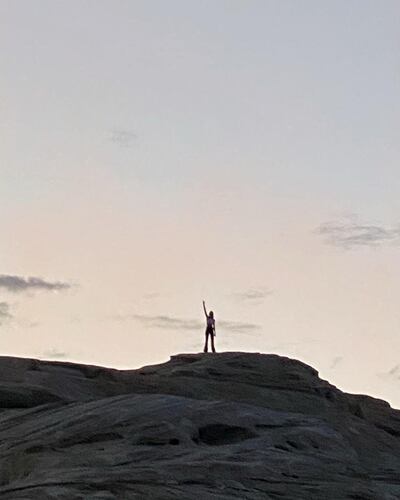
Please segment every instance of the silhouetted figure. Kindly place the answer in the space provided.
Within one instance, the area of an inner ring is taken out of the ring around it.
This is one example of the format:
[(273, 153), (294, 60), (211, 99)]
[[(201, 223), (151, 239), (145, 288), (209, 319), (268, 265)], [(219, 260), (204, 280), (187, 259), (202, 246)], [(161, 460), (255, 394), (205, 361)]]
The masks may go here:
[(213, 353), (215, 353), (214, 338), (216, 334), (215, 329), (215, 322), (214, 315), (213, 311), (210, 311), (208, 315), (207, 313), (204, 299), (203, 302), (203, 307), (206, 318), (207, 324), (205, 334), (205, 340), (204, 353), (208, 352), (208, 339), (210, 336), (211, 340), (211, 348)]

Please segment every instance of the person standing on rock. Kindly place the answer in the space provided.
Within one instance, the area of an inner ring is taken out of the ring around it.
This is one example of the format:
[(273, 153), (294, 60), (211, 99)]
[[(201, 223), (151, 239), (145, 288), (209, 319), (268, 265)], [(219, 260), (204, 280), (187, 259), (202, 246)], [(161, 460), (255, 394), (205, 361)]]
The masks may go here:
[(214, 315), (213, 311), (210, 311), (208, 315), (205, 304), (205, 302), (203, 299), (203, 307), (206, 318), (205, 344), (204, 348), (204, 352), (207, 353), (208, 351), (208, 342), (209, 336), (211, 339), (211, 348), (213, 353), (215, 353), (214, 338), (216, 336)]

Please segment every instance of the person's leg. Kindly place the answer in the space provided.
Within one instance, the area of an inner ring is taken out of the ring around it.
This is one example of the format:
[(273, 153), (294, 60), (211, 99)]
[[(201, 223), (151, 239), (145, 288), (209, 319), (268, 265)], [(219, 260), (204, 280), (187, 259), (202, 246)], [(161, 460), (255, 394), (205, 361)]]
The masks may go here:
[(206, 330), (205, 336), (205, 340), (204, 353), (207, 353), (208, 351), (208, 333)]
[(212, 333), (210, 334), (211, 338), (211, 342), (212, 352), (215, 353), (216, 351), (215, 352), (214, 339), (214, 334)]

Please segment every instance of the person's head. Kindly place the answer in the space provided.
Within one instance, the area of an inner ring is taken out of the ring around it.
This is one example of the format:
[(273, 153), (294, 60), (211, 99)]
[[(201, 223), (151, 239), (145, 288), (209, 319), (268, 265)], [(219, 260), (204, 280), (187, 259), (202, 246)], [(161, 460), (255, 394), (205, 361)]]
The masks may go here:
[(214, 315), (213, 311), (210, 311), (209, 314), (210, 317), (213, 318), (214, 318)]

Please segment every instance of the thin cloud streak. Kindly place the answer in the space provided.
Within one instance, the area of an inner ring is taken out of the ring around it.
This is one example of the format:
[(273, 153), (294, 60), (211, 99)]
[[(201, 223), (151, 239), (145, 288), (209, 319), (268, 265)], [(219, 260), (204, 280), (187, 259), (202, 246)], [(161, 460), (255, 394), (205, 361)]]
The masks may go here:
[(388, 381), (390, 380), (395, 381), (400, 380), (400, 364), (394, 365), (391, 369), (386, 372), (382, 373), (377, 373), (377, 376), (382, 379), (386, 379)]
[(386, 243), (400, 243), (400, 227), (391, 228), (380, 225), (368, 224), (362, 224), (352, 220), (348, 221), (332, 221), (321, 224), (314, 232), (325, 238), (325, 242), (332, 245), (346, 249), (361, 247), (376, 247)]
[(149, 301), (153, 300), (158, 299), (163, 296), (161, 295), (163, 294), (156, 292), (150, 292), (143, 295), (143, 297), (144, 300), (149, 300)]
[(342, 364), (343, 358), (344, 357), (339, 356), (334, 358), (330, 366), (331, 369), (335, 369), (341, 362)]
[(257, 332), (261, 330), (261, 326), (256, 324), (243, 322), (227, 321), (222, 320), (218, 323), (224, 330), (228, 330), (232, 332), (239, 333), (249, 333), (249, 334)]
[(48, 359), (64, 359), (68, 357), (68, 353), (54, 348), (47, 351), (43, 352), (42, 356)]
[(183, 319), (162, 315), (149, 316), (145, 315), (135, 314), (128, 317), (135, 320), (147, 326), (161, 329), (174, 330), (197, 330), (203, 327), (204, 323), (197, 320), (187, 319)]
[(10, 308), (8, 303), (4, 302), (0, 302), (0, 323), (1, 325), (4, 320), (8, 320), (12, 318), (13, 317), (11, 313), (10, 312)]
[(137, 135), (131, 131), (123, 129), (116, 129), (112, 130), (109, 136), (109, 141), (122, 148), (128, 148), (132, 147), (137, 138)]
[[(135, 314), (126, 316), (120, 315), (115, 318), (122, 321), (131, 319), (139, 322), (148, 327), (167, 330), (175, 330), (194, 331), (203, 330), (205, 327), (205, 323), (199, 320), (178, 318), (165, 315), (148, 315)], [(220, 326), (224, 330), (228, 330), (231, 332), (243, 334), (253, 334), (261, 329), (259, 325), (251, 323), (222, 320), (220, 321), (216, 320), (217, 330)]]
[(37, 290), (56, 291), (69, 289), (73, 286), (71, 284), (63, 282), (50, 282), (38, 277), (29, 277), (25, 278), (20, 276), (4, 275), (0, 275), (0, 288), (3, 288), (10, 292), (14, 293), (18, 293), (26, 291)]
[(273, 290), (266, 288), (251, 288), (247, 290), (242, 292), (235, 292), (233, 295), (237, 300), (244, 301), (248, 303), (255, 302), (259, 303), (274, 293)]

